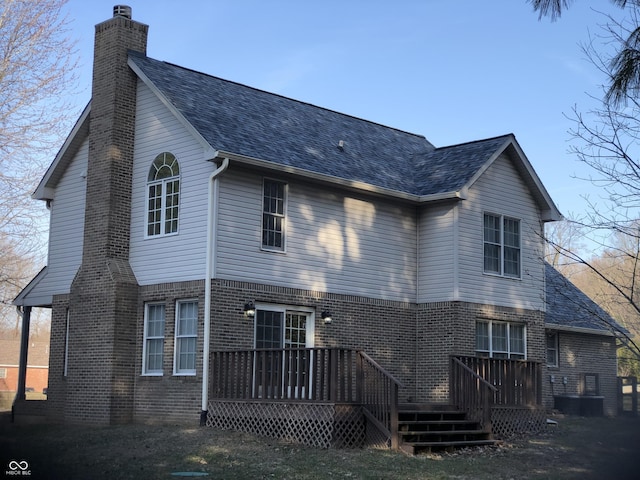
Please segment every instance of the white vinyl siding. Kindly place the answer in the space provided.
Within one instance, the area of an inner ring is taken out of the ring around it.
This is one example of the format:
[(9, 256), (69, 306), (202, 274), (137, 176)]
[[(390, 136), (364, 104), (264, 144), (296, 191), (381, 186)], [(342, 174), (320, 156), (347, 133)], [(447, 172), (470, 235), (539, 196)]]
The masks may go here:
[(455, 300), (458, 294), (456, 279), (457, 274), (456, 261), (456, 213), (454, 204), (440, 204), (433, 206), (426, 206), (422, 208), (419, 218), (418, 249), (418, 303)]
[(86, 188), (86, 174), (88, 159), (88, 139), (85, 139), (78, 151), (61, 178), (55, 189), (55, 197), (51, 203), (47, 267), (46, 274), (29, 294), (29, 303), (33, 305), (51, 304), (53, 295), (69, 293), (71, 284), (80, 266), (82, 259)]
[[(208, 180), (210, 174), (215, 168), (215, 164), (204, 160), (202, 147), (184, 127), (144, 84), (138, 83), (138, 92), (133, 177), (130, 263), (140, 285), (146, 285), (167, 282), (203, 279), (205, 275), (206, 224)], [(163, 152), (170, 152), (180, 161), (180, 188), (179, 235), (157, 236), (147, 237), (148, 198), (147, 185), (149, 169), (156, 156)], [(158, 261), (160, 253), (163, 261)]]
[(287, 196), (286, 255), (262, 250), (262, 176), (235, 171), (231, 168), (220, 179), (220, 189), (216, 268), (218, 277), (228, 279), (280, 285), (311, 290), (335, 292), (406, 301), (415, 301), (416, 265), (416, 232), (415, 209), (343, 193), (336, 190), (289, 182)]
[[(468, 198), (458, 203), (459, 212), (458, 227), (458, 281), (460, 300), (469, 302), (539, 310), (544, 310), (544, 264), (541, 260), (543, 255), (543, 244), (540, 234), (542, 225), (538, 208), (527, 187), (505, 153), (499, 157), (469, 189)], [(505, 217), (519, 220), (520, 232), (520, 253), (521, 279), (503, 276), (484, 274), (484, 255), (483, 226), (485, 212), (496, 212)]]

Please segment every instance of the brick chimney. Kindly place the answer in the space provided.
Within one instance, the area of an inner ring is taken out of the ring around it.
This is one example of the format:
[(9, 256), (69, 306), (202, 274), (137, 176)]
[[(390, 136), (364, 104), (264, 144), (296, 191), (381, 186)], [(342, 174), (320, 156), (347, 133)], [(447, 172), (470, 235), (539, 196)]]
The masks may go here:
[(132, 177), (136, 103), (136, 77), (127, 64), (129, 49), (146, 53), (148, 26), (132, 20), (130, 6), (116, 5), (113, 17), (95, 26), (94, 60), (89, 135), (89, 152), (86, 183), (86, 205), (82, 264), (72, 284), (69, 299), (67, 376), (60, 393), (63, 399), (65, 420), (74, 423), (107, 424), (132, 422), (133, 416), (133, 390), (135, 377), (138, 285), (129, 263)]

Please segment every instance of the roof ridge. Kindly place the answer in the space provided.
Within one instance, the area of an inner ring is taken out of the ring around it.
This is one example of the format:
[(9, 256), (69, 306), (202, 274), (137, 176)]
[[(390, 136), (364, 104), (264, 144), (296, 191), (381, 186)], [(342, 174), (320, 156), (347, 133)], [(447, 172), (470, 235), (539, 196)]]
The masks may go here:
[(440, 147), (436, 147), (435, 151), (436, 150), (441, 150), (450, 148), (454, 148), (466, 145), (477, 143), (486, 142), (503, 138), (511, 137), (515, 138), (515, 135), (512, 133), (506, 133), (508, 134), (499, 135), (482, 139), (473, 140), (445, 146)]
[(387, 125), (360, 117), (331, 109), (280, 94), (265, 90), (235, 81), (226, 79), (215, 75), (200, 71), (170, 62), (153, 58), (145, 55), (141, 52), (130, 50), (129, 55), (139, 56), (171, 66), (186, 71), (201, 75), (232, 84), (258, 92), (297, 103), (359, 121), (364, 122), (401, 133), (413, 136), (417, 138), (422, 139), (428, 143), (434, 148), (437, 148), (423, 135), (419, 134)]

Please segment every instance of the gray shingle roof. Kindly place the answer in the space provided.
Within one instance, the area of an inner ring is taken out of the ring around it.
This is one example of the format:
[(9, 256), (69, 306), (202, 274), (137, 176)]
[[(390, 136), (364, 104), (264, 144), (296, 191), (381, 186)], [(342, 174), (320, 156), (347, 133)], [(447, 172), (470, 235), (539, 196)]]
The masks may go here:
[[(437, 149), (422, 136), (413, 134), (270, 93), (147, 57), (138, 52), (129, 52), (131, 60), (214, 149), (268, 161), (317, 173), (355, 181), (414, 195), (426, 195), (458, 191), (510, 136), (506, 136)], [(344, 143), (344, 149), (337, 148), (341, 139)]]
[(547, 327), (572, 328), (596, 330), (605, 333), (618, 332), (627, 333), (626, 329), (622, 327), (606, 312), (558, 271), (549, 264), (545, 264), (546, 286), (546, 309), (545, 322)]

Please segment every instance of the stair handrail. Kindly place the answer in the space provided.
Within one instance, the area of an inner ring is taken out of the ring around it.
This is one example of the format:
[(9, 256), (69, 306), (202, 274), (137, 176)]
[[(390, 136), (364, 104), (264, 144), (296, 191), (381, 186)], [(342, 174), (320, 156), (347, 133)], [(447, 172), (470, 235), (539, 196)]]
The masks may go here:
[[(402, 383), (382, 367), (372, 358), (362, 350), (357, 350), (358, 355), (357, 368), (357, 397), (361, 403), (364, 415), (390, 440), (391, 448), (395, 450), (399, 449), (398, 430), (398, 408), (399, 388), (404, 387)], [(365, 364), (369, 367), (370, 371), (365, 382)]]
[[(484, 429), (491, 429), (491, 406), (494, 402), (495, 395), (498, 390), (495, 386), (479, 375), (461, 361), (458, 357), (452, 356), (452, 366), (450, 374), (450, 397), (453, 403), (460, 409), (467, 412), (472, 416), (478, 417), (473, 419), (480, 421)], [(466, 394), (461, 392), (461, 385), (456, 385), (456, 381), (464, 380), (455, 375), (454, 366), (460, 367), (463, 372), (470, 374), (472, 379), (477, 382), (477, 389), (467, 389)], [(478, 416), (478, 409), (480, 411)]]

